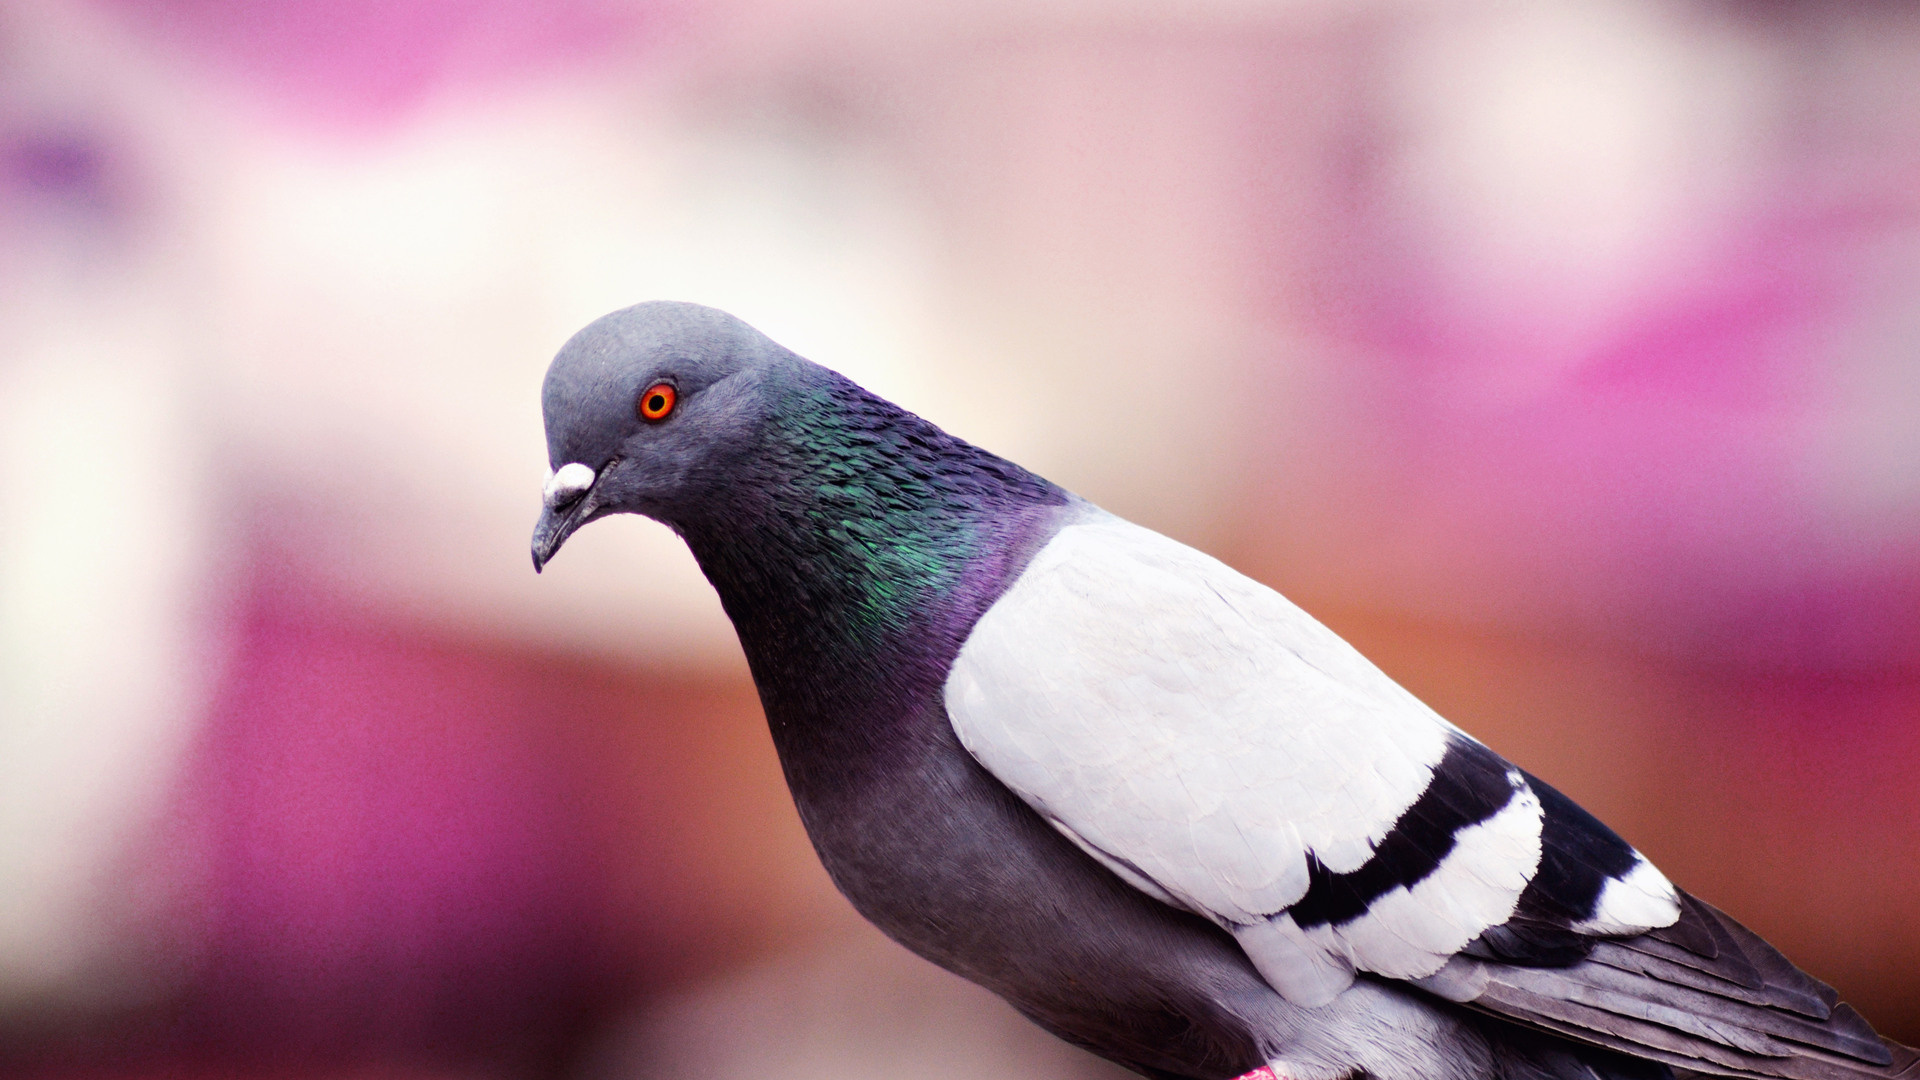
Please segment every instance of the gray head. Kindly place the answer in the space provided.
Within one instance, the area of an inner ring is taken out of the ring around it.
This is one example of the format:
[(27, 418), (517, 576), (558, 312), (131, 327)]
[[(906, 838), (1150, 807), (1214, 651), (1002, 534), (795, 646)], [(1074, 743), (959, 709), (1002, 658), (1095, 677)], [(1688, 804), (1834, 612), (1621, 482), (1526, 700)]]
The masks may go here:
[(532, 555), (537, 572), (580, 525), (611, 513), (636, 512), (672, 522), (676, 509), (695, 501), (724, 478), (731, 460), (750, 446), (769, 406), (769, 383), (813, 367), (726, 312), (689, 303), (648, 302), (609, 314), (587, 326), (563, 346), (546, 373), (542, 401), (552, 472), (544, 493), (544, 507), (533, 536)]

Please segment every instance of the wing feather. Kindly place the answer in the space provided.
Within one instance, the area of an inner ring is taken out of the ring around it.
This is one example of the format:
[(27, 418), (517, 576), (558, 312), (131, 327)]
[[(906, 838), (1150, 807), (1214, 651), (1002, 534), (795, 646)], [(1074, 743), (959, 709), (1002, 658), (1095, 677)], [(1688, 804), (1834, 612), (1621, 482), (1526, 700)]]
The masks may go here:
[(1297, 1000), (1325, 1000), (1359, 969), (1405, 977), (1433, 972), (1460, 948), (1511, 915), (1539, 860), (1542, 808), (1519, 772), (1448, 724), (1286, 599), (1204, 555), (1119, 519), (1100, 517), (1063, 528), (975, 627), (948, 677), (946, 703), (958, 735), (981, 763), (1101, 862), (1238, 934), (1256, 963)]
[(1785, 1080), (1920, 1079), (1920, 1056), (1883, 1040), (1833, 993), (1729, 918), (1678, 890), (1634, 849), (1558, 791), (1512, 766), (1444, 721), (1296, 606), (1203, 554), (1104, 515), (1064, 527), (979, 622), (960, 652), (946, 686), (946, 707), (962, 743), (985, 767), (1089, 854), (1145, 893), (1212, 919), (1233, 934), (1269, 984), (1299, 1005), (1329, 1002), (1361, 972), (1398, 979), (1505, 1020), (1697, 1073)]

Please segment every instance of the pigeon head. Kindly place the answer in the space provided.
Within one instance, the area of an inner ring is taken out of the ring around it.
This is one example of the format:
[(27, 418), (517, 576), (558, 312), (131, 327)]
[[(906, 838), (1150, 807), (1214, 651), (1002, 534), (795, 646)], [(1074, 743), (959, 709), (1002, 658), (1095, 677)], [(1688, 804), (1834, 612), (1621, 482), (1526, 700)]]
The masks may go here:
[(648, 302), (609, 314), (587, 326), (564, 345), (546, 373), (542, 400), (551, 469), (531, 547), (534, 566), (539, 571), (572, 533), (588, 522), (613, 513), (640, 513), (675, 525), (724, 483), (734, 460), (750, 446), (779, 394), (772, 391), (813, 367), (726, 312), (688, 303)]
[(535, 568), (541, 568), (575, 530), (610, 513), (638, 513), (663, 522), (680, 535), (715, 588), (759, 672), (803, 672), (805, 682), (852, 656), (910, 645), (924, 653), (925, 627), (972, 610), (999, 589), (1040, 525), (1070, 501), (1067, 493), (1035, 475), (951, 435), (824, 367), (800, 358), (726, 313), (690, 304), (647, 303), (616, 312), (591, 324), (563, 346), (546, 375), (543, 399), (551, 474), (531, 546)]

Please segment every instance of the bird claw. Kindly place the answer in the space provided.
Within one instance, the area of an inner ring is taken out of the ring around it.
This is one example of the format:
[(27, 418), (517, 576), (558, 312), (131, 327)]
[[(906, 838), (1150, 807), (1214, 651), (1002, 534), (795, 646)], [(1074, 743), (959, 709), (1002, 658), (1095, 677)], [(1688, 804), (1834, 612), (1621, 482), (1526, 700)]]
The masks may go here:
[(1269, 1066), (1263, 1066), (1241, 1076), (1236, 1080), (1287, 1080), (1289, 1079), (1278, 1074)]

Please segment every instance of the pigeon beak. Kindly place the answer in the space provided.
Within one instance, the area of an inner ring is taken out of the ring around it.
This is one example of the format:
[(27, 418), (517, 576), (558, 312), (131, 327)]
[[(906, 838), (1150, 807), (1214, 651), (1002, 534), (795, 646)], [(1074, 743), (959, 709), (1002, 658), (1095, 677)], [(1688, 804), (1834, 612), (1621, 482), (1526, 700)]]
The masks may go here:
[(581, 463), (569, 463), (549, 475), (543, 494), (543, 509), (534, 529), (531, 546), (534, 569), (538, 573), (586, 518), (591, 510), (590, 490), (597, 477), (593, 469)]

